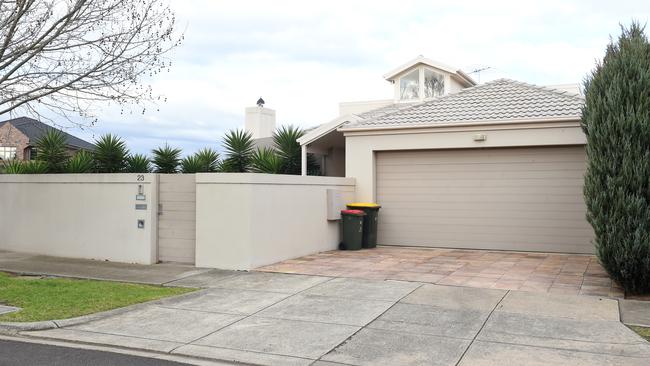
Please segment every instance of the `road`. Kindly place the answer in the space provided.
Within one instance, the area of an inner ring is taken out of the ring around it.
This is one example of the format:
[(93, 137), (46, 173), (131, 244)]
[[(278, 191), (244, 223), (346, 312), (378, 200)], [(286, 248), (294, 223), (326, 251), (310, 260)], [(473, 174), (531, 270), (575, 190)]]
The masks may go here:
[(0, 366), (59, 366), (105, 366), (125, 365), (134, 366), (180, 366), (189, 364), (173, 362), (159, 359), (141, 357), (109, 352), (84, 349), (79, 349), (59, 346), (24, 342), (0, 339)]

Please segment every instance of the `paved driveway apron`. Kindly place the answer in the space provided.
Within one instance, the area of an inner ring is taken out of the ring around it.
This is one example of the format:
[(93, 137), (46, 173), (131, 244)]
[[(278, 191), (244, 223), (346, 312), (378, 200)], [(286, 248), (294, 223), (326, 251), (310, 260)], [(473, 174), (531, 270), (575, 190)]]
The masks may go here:
[(436, 285), (413, 282), (311, 276), (259, 272), (239, 273), (213, 271), (180, 280), (175, 284), (207, 287), (199, 293), (161, 301), (121, 314), (75, 326), (51, 330), (25, 333), (34, 336), (145, 349), (199, 357), (266, 365), (473, 365), (604, 365), (647, 365), (650, 357), (650, 345), (619, 322), (618, 303), (614, 300), (603, 298)]

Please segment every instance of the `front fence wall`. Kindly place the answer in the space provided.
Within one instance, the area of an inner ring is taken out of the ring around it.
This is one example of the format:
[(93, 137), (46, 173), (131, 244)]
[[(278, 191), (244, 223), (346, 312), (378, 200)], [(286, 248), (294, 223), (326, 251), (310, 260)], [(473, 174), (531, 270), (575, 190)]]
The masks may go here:
[(163, 261), (194, 263), (200, 267), (245, 270), (287, 259), (336, 248), (339, 241), (339, 221), (335, 220), (338, 210), (355, 197), (354, 179), (347, 178), (290, 176), (260, 174), (207, 173), (191, 175), (123, 174), (0, 175), (0, 250), (5, 250), (46, 255), (148, 264)]
[(156, 262), (156, 230), (157, 174), (62, 174), (58, 175), (0, 175), (0, 250), (6, 250), (56, 256), (149, 264)]

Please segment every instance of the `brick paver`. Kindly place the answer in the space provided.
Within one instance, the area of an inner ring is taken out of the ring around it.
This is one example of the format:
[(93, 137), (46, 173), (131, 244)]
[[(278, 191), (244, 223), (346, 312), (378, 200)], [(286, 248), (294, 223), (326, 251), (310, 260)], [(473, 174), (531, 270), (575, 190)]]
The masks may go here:
[(619, 286), (612, 281), (593, 255), (585, 255), (449, 249), (390, 247), (379, 247), (358, 251), (331, 251), (289, 260), (257, 269), (258, 271), (292, 273), (338, 277), (352, 277), (384, 280), (389, 279), (433, 283), (443, 285), (449, 285), (566, 294), (617, 297), (623, 297), (623, 293)]

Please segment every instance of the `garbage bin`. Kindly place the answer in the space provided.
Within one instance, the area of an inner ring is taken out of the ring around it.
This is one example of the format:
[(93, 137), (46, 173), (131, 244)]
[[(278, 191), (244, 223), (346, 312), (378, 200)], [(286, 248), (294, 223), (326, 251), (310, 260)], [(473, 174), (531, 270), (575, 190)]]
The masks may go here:
[(358, 250), (362, 248), (364, 218), (366, 215), (362, 210), (341, 210), (343, 239), (341, 248), (345, 250)]
[(359, 202), (347, 204), (348, 209), (361, 210), (367, 214), (364, 218), (362, 248), (375, 248), (377, 244), (378, 211), (382, 207), (375, 203), (370, 203)]

